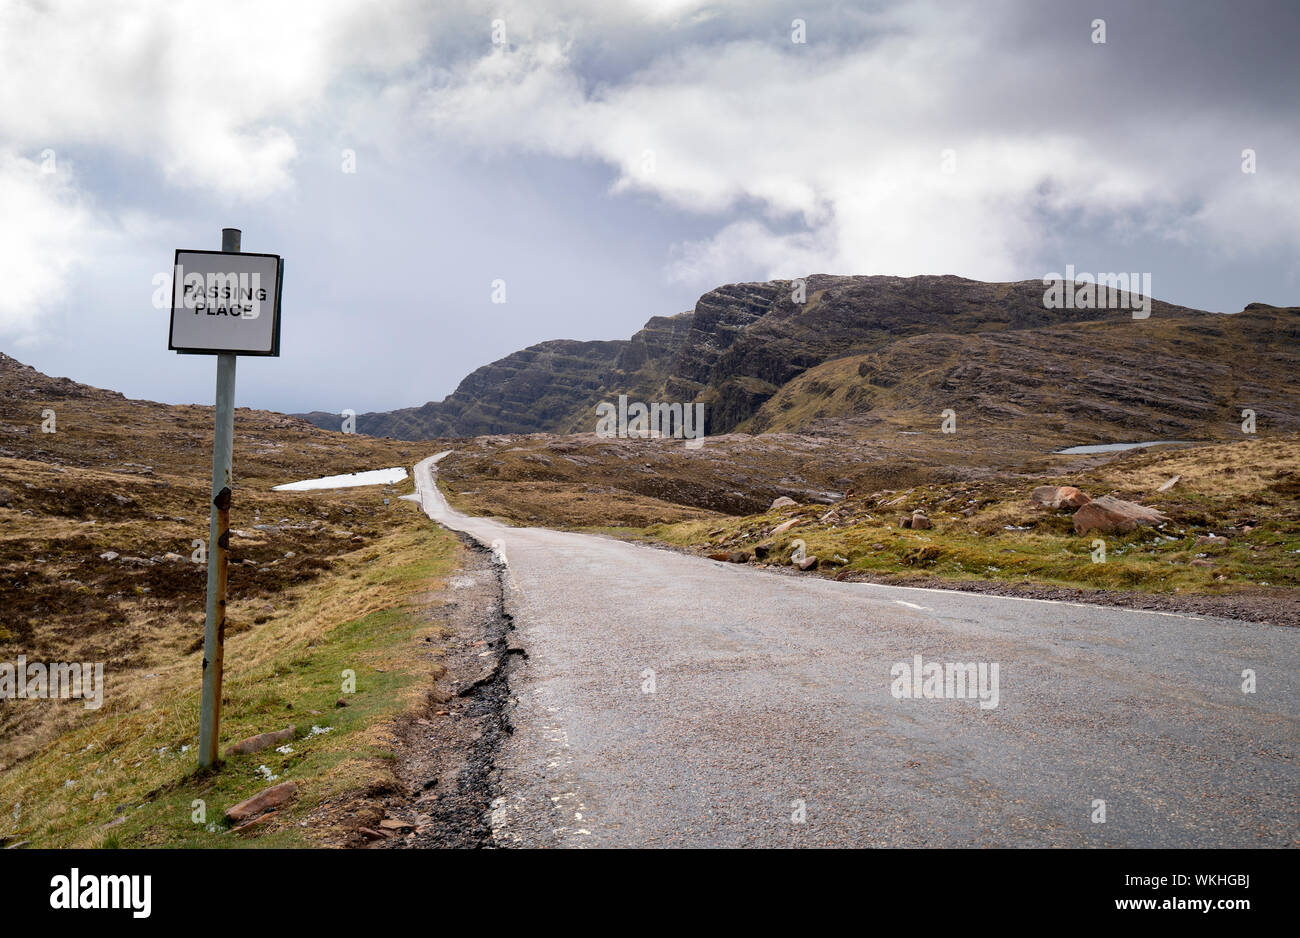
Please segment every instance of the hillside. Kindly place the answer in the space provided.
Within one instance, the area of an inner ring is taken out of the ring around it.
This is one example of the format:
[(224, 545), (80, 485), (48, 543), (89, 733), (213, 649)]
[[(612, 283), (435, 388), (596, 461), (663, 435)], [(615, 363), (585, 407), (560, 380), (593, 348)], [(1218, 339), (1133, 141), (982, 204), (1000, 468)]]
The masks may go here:
[[(691, 324), (692, 313), (655, 317), (629, 340), (595, 341), (553, 340), (533, 345), (473, 371), (445, 400), (393, 411), (357, 415), (357, 433), (411, 440), (500, 433), (567, 432), (590, 429), (588, 417), (597, 402), (607, 399), (613, 387), (648, 399), (663, 385), (672, 356), (681, 345)], [(339, 430), (340, 416), (332, 413), (312, 412), (301, 416), (323, 429)]]
[(1300, 309), (1253, 304), (1238, 315), (1187, 312), (1153, 317), (1146, 320), (1120, 319), (999, 332), (918, 335), (892, 341), (869, 353), (845, 355), (809, 369), (788, 382), (742, 427), (749, 432), (914, 429), (918, 423), (938, 423), (941, 411), (951, 407), (966, 427), (993, 430), (1012, 426), (1043, 448), (1067, 442), (1174, 439), (1241, 439), (1241, 410), (1254, 410), (1257, 424), (1281, 433), (1300, 431), (1300, 396), (1294, 392), (1293, 377), (1300, 372)]
[[(705, 403), (709, 434), (718, 435), (737, 429), (807, 429), (802, 419), (816, 419), (816, 410), (790, 406), (790, 393), (783, 398), (784, 420), (764, 406), (790, 382), (829, 360), (880, 352), (883, 357), (873, 368), (871, 383), (879, 388), (897, 382), (897, 374), (916, 370), (906, 359), (916, 353), (933, 366), (938, 336), (960, 341), (988, 340), (993, 334), (1020, 333), (1015, 358), (1026, 374), (1049, 374), (1061, 349), (1072, 348), (1086, 361), (1092, 358), (1069, 329), (1085, 322), (1107, 323), (1106, 335), (1121, 343), (1124, 335), (1142, 336), (1143, 347), (1167, 361), (1203, 351), (1186, 345), (1180, 334), (1201, 331), (1222, 317), (1153, 300), (1150, 319), (1137, 321), (1124, 309), (1044, 309), (1042, 282), (986, 283), (950, 276), (895, 277), (814, 275), (806, 279), (805, 302), (794, 302), (792, 281), (722, 285), (701, 297), (692, 313), (654, 318), (630, 340), (587, 342), (556, 340), (535, 345), (474, 371), (446, 400), (402, 410), (358, 416), (358, 432), (408, 439), (507, 433), (592, 431), (595, 404), (626, 393), (631, 400)], [(321, 428), (338, 430), (339, 415), (316, 413), (304, 415)], [(1105, 382), (1076, 389), (1083, 398), (1097, 398), (1109, 391)], [(1279, 364), (1271, 360), (1261, 372), (1267, 389), (1274, 388)], [(1238, 348), (1235, 362), (1249, 370), (1254, 348)], [(895, 343), (924, 335), (928, 340), (891, 349)], [(961, 381), (951, 364), (942, 381)], [(961, 354), (950, 342), (949, 360)], [(971, 347), (980, 354), (994, 346)], [(1123, 427), (1128, 417), (1114, 412)]]

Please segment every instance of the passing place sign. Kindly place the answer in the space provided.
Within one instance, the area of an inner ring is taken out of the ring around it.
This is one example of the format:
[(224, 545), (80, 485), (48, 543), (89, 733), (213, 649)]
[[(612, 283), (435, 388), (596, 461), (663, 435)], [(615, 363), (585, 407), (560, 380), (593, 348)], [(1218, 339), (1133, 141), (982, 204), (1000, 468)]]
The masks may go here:
[(233, 354), (275, 356), (279, 354), (280, 308), (283, 262), (279, 255), (176, 250), (169, 349), (184, 353)]

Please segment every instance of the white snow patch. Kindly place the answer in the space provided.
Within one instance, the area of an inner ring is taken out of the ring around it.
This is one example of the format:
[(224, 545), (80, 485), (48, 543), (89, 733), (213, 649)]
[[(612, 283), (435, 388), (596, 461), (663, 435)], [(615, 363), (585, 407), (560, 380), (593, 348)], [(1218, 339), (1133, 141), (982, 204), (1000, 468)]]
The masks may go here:
[(381, 484), (393, 484), (405, 480), (408, 474), (404, 468), (395, 467), (386, 469), (372, 470), (307, 480), (273, 486), (273, 491), (302, 491), (351, 487)]

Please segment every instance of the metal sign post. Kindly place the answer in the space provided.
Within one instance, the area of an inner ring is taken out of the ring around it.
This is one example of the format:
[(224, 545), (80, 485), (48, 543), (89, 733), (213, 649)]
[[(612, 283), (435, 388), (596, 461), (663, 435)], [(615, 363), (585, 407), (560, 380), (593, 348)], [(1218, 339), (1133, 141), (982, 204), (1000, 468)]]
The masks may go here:
[(210, 521), (207, 560), (207, 583), (198, 761), (201, 768), (212, 767), (218, 760), (227, 596), (227, 581), (232, 491), (233, 419), (237, 354), (278, 356), (283, 261), (275, 255), (241, 253), (241, 230), (229, 228), (222, 231), (222, 251), (177, 251), (173, 281), (173, 305), (168, 347), (181, 353), (217, 354)]

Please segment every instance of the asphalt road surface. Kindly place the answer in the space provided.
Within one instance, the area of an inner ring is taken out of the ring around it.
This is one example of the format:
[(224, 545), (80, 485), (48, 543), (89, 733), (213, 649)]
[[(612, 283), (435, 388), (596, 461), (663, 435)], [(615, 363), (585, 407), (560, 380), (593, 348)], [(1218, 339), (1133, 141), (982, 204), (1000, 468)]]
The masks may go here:
[[(1300, 771), (1296, 766), (1300, 702), (1300, 633), (1294, 629), (1172, 614), (782, 575), (599, 537), (507, 525), (450, 511), (431, 477), (439, 454), (414, 467), (419, 500), (430, 518), (496, 547), (505, 564), (507, 608), (514, 618), (513, 644), (528, 653), (511, 676), (513, 734), (499, 755), (500, 792), (490, 816), (495, 840), (503, 846), (1293, 846), (1300, 843)], [(928, 697), (895, 667), (923, 663), (985, 664), (984, 704), (953, 682), (951, 696)], [(1255, 672), (1255, 693), (1243, 692), (1243, 671)], [(998, 672), (996, 707), (991, 693), (993, 664)]]

